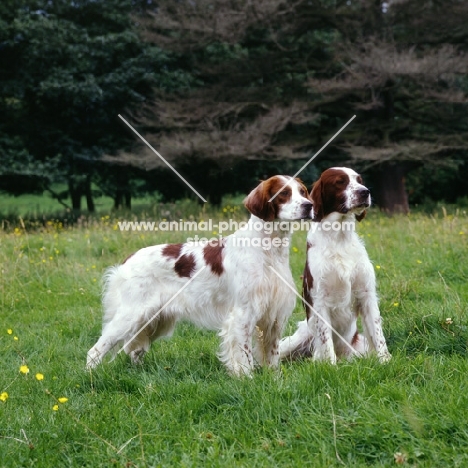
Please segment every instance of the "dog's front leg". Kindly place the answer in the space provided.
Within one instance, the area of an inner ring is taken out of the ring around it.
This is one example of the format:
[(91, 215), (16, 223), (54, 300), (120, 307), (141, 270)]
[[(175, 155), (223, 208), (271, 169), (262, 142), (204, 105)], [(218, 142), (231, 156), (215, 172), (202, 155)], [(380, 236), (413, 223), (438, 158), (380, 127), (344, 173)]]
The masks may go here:
[(309, 319), (308, 324), (311, 330), (313, 337), (313, 360), (326, 361), (336, 365), (337, 358), (334, 346), (331, 326), (330, 315), (326, 307), (321, 307), (317, 306), (315, 309), (316, 312)]
[(382, 323), (377, 298), (371, 294), (367, 294), (359, 300), (359, 308), (361, 312), (363, 321), (364, 332), (370, 345), (376, 352), (381, 363), (387, 362), (391, 359), (391, 355), (388, 350), (382, 327)]
[(254, 332), (256, 321), (253, 313), (249, 313), (240, 308), (234, 308), (224, 323), (219, 334), (222, 340), (218, 356), (232, 374), (239, 377), (243, 375), (250, 375), (254, 367), (254, 361), (252, 351), (252, 337)]
[(278, 368), (280, 359), (279, 348), (279, 344), (283, 328), (283, 319), (280, 324), (278, 317), (268, 326), (263, 326), (262, 322), (255, 330), (256, 340), (254, 354), (257, 360), (261, 365), (265, 365), (272, 368)]

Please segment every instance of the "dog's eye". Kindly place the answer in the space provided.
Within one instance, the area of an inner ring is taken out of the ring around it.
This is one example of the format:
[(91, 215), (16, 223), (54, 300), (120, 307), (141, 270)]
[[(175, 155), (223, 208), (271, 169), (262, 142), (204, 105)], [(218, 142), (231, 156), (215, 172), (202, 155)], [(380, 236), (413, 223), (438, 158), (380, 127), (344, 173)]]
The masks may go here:
[(280, 192), (280, 195), (287, 196), (289, 194), (288, 190), (284, 190)]
[(300, 189), (300, 195), (305, 197), (306, 195), (306, 193), (304, 189)]
[(339, 179), (336, 181), (337, 185), (343, 185), (345, 183), (344, 179)]

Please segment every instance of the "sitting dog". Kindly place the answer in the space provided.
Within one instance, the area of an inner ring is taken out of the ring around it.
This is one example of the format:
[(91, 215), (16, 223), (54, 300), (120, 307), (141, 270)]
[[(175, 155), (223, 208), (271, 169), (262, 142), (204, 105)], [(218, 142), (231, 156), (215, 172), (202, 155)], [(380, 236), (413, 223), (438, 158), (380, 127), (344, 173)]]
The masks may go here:
[[(249, 375), (257, 362), (263, 365), (277, 366), (279, 362), (279, 342), (284, 326), (294, 307), (295, 300), (289, 289), (270, 267), (280, 274), (290, 285), (294, 285), (289, 265), (289, 250), (290, 228), (283, 229), (287, 221), (309, 218), (312, 205), (305, 186), (297, 179), (285, 176), (275, 176), (263, 182), (248, 195), (244, 202), (251, 215), (247, 225), (228, 237), (200, 245), (191, 243), (158, 245), (141, 249), (120, 265), (112, 268), (106, 273), (103, 302), (104, 314), (102, 335), (87, 354), (87, 368), (94, 368), (109, 351), (121, 345), (134, 363), (139, 363), (155, 339), (171, 335), (178, 320), (187, 320), (199, 326), (220, 331), (221, 340), (220, 359), (234, 376)], [(255, 335), (260, 337), (253, 346)]]
[[(371, 202), (370, 192), (363, 184), (361, 177), (354, 171), (348, 168), (338, 167), (326, 170), (314, 185), (311, 194), (313, 205), (313, 219), (317, 224), (313, 224), (307, 236), (307, 256), (303, 278), (303, 297), (306, 310), (306, 320), (299, 322), (297, 331), (292, 336), (282, 339), (280, 345), (280, 358), (294, 358), (302, 356), (311, 356), (316, 360), (322, 360), (335, 364), (337, 359), (343, 357), (348, 358), (354, 355), (364, 355), (374, 350), (382, 363), (391, 359), (383, 334), (376, 290), (376, 282), (374, 269), (369, 259), (363, 243), (355, 231), (355, 221), (362, 221)], [(364, 336), (357, 331), (357, 316), (362, 318)]]

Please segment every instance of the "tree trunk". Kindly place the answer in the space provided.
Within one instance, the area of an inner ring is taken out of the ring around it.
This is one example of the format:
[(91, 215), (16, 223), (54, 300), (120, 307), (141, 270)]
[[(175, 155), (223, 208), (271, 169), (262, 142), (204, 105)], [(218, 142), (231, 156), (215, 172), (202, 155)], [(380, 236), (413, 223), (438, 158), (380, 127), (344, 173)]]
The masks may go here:
[(122, 206), (123, 194), (121, 190), (117, 188), (114, 197), (114, 204), (113, 209), (116, 210), (120, 209)]
[(87, 206), (87, 208), (90, 213), (94, 213), (95, 211), (95, 206), (92, 194), (91, 183), (91, 177), (89, 174), (86, 178), (85, 185), (85, 191)]
[(80, 185), (79, 183), (77, 184), (73, 179), (73, 175), (71, 178), (70, 176), (68, 183), (70, 195), (72, 203), (72, 209), (78, 211), (82, 210), (81, 209), (81, 198), (82, 194)]
[(373, 191), (375, 195), (377, 203), (381, 210), (390, 214), (400, 213), (409, 214), (409, 209), (408, 198), (405, 185), (405, 177), (408, 170), (404, 163), (383, 162), (374, 173), (375, 184)]
[(131, 193), (128, 189), (125, 193), (125, 208), (129, 210), (131, 209)]

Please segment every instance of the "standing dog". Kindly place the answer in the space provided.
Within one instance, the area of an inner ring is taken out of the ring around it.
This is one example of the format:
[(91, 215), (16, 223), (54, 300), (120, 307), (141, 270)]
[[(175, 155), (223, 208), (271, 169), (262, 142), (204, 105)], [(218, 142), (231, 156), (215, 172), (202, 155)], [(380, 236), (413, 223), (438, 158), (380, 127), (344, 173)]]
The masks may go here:
[[(280, 358), (307, 356), (311, 356), (315, 359), (336, 363), (337, 358), (350, 357), (354, 354), (363, 355), (372, 350), (376, 352), (381, 362), (389, 361), (390, 357), (382, 329), (376, 289), (375, 273), (364, 246), (355, 230), (355, 221), (362, 221), (371, 202), (370, 192), (363, 184), (360, 176), (354, 171), (348, 168), (341, 167), (325, 170), (314, 186), (311, 195), (313, 203), (313, 220), (318, 223), (312, 226), (307, 238), (307, 258), (303, 278), (303, 297), (306, 303), (306, 320), (298, 323), (298, 328), (293, 336), (284, 338), (280, 344)], [(362, 316), (364, 336), (357, 331), (357, 316)]]
[[(199, 326), (220, 331), (221, 340), (220, 359), (235, 376), (250, 374), (256, 361), (269, 366), (277, 366), (279, 361), (279, 341), (286, 321), (292, 312), (295, 301), (288, 288), (270, 267), (274, 268), (290, 285), (294, 285), (289, 266), (289, 249), (290, 229), (280, 229), (290, 221), (309, 218), (312, 205), (305, 186), (297, 179), (285, 176), (275, 176), (263, 182), (247, 196), (244, 203), (251, 215), (246, 227), (221, 240), (200, 245), (191, 243), (158, 245), (141, 249), (120, 265), (112, 268), (107, 272), (103, 302), (104, 314), (102, 335), (88, 353), (87, 368), (94, 368), (109, 351), (121, 345), (134, 363), (139, 363), (155, 339), (171, 335), (178, 320), (187, 320)], [(253, 347), (255, 332), (260, 336)], [(279, 192), (273, 201), (268, 201)]]

